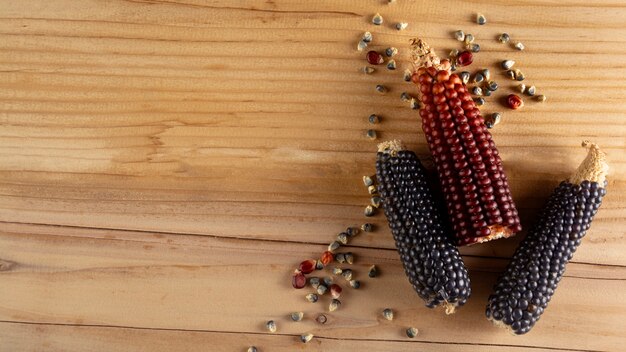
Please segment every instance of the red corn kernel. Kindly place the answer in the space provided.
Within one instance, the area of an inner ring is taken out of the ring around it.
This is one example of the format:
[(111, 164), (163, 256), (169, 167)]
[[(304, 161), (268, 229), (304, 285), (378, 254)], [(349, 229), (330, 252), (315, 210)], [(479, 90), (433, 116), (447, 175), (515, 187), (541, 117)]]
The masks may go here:
[(415, 84), (418, 84), (419, 80), (419, 78), (420, 74), (416, 73), (413, 73), (411, 77), (411, 81)]
[[(503, 222), (503, 218), (502, 217), (497, 215), (494, 215), (489, 217), (490, 222), (495, 224), (499, 224)], [(519, 231), (521, 230), (516, 230)]]
[(504, 219), (502, 215), (496, 210), (497, 211), (491, 211), (494, 213), (489, 213), (488, 216), (491, 224), (504, 224)]
[(468, 208), (478, 208), (479, 210), (480, 203), (481, 202), (477, 199), (469, 199), (465, 201), (465, 206)]
[(463, 133), (461, 134), (467, 134), (465, 133), (471, 134), (470, 128), (468, 124), (467, 123), (460, 122), (457, 124), (459, 132)]
[(467, 193), (469, 194), (465, 194), (465, 198), (471, 201), (476, 200), (478, 199), (478, 195), (475, 193)]
[(419, 83), (422, 84), (426, 84), (428, 85), (432, 83), (433, 82), (433, 78), (427, 74), (420, 74), (418, 78)]
[(438, 105), (441, 104), (445, 103), (446, 99), (445, 95), (440, 93), (439, 94), (435, 94), (433, 99), (434, 103)]
[(445, 96), (450, 99), (454, 99), (458, 99), (459, 102), (459, 103), (462, 102), (458, 98), (458, 93), (453, 89), (446, 89), (445, 92)]
[[(479, 148), (485, 150), (489, 150), (486, 148), (489, 148), (489, 144), (488, 141), (483, 140), (478, 143), (477, 144)], [(485, 154), (490, 154), (488, 153), (487, 153)]]
[(457, 74), (451, 74), (449, 78), (449, 82), (456, 84), (462, 84), (462, 80), (460, 78)]
[(435, 83), (432, 87), (432, 93), (436, 95), (439, 94), (443, 93), (445, 91), (445, 87), (443, 84), (439, 83)]
[(482, 196), (481, 197), (481, 201), (484, 202), (493, 201), (495, 200), (495, 196), (492, 194), (486, 194)]
[(471, 102), (471, 97), (469, 101), (467, 100), (464, 101), (461, 106), (465, 111), (469, 111), (473, 110), (475, 106), (473, 102), (472, 100)]
[(452, 94), (452, 97), (449, 97), (449, 105), (453, 107), (461, 107), (462, 103), (462, 101), (458, 98), (457, 98), (455, 94)]
[(430, 76), (435, 77), (435, 76), (437, 73), (438, 72), (437, 69), (431, 66), (427, 68), (426, 67), (426, 71)]
[(312, 260), (306, 260), (300, 263), (298, 270), (302, 272), (304, 274), (309, 274), (315, 270), (316, 265), (316, 261), (311, 259)]
[(384, 59), (382, 55), (377, 52), (372, 50), (373, 51), (369, 51), (366, 55), (367, 62), (373, 65), (378, 65), (383, 63), (384, 61)]
[(292, 286), (296, 289), (301, 289), (305, 287), (306, 283), (306, 278), (302, 272), (296, 271), (293, 276), (292, 279)]
[(471, 170), (467, 168), (463, 169), (462, 168), (459, 172), (459, 176), (464, 177), (470, 176), (471, 174)]
[(459, 106), (455, 106), (452, 110), (452, 115), (457, 116), (462, 116), (464, 113), (464, 109), (461, 109), (463, 108)]
[[(472, 109), (476, 106), (475, 105), (471, 96), (469, 93), (459, 93), (459, 97), (463, 102), (466, 110)], [(467, 105), (465, 105), (465, 103), (470, 103)]]
[(478, 220), (472, 224), (472, 226), (474, 229), (478, 229), (489, 226), (488, 225), (488, 223), (484, 220)]
[(322, 255), (320, 261), (323, 263), (321, 264), (327, 265), (331, 263), (334, 259), (334, 257), (333, 253), (329, 251), (325, 251)]
[(477, 187), (475, 184), (468, 184), (463, 186), (463, 192), (465, 192), (467, 193), (476, 191)]
[(485, 203), (485, 208), (489, 210), (497, 209), (498, 205), (495, 201), (489, 201)]
[(474, 214), (470, 216), (470, 220), (473, 221), (478, 221), (484, 219), (484, 217), (482, 213), (478, 213), (480, 214)]
[(479, 109), (475, 108), (471, 109), (466, 111), (466, 116), (467, 118), (476, 119), (480, 116), (480, 112)]
[(454, 122), (449, 120), (446, 120), (441, 122), (442, 124), (442, 128), (445, 130), (449, 129), (453, 129), (454, 127)]
[(445, 111), (449, 111), (449, 107), (445, 102), (437, 105), (436, 106), (436, 111), (440, 113)]
[[(450, 151), (453, 153), (459, 153), (463, 152), (463, 147), (462, 147), (459, 145), (454, 145), (450, 147)], [(455, 159), (453, 155), (452, 158), (453, 161)]]
[[(461, 169), (467, 167), (467, 163), (464, 158), (463, 149), (461, 146), (455, 145), (452, 147), (450, 147), (450, 149), (453, 153), (452, 157), (454, 164), (453, 164), (456, 169)], [(454, 151), (451, 149), (454, 148)]]
[(466, 117), (463, 115), (459, 116), (457, 116), (456, 121), (459, 124), (467, 123), (467, 117)]
[(450, 73), (446, 70), (441, 70), (436, 74), (436, 78), (438, 82), (444, 82), (448, 81), (450, 77)]
[(515, 94), (510, 94), (507, 98), (507, 103), (508, 107), (515, 110), (516, 109), (523, 107), (524, 104), (522, 99), (518, 96)]
[(422, 109), (427, 111), (430, 112), (434, 112), (436, 110), (434, 102), (432, 103), (427, 103), (423, 104), (423, 105)]
[(447, 120), (452, 118), (451, 113), (448, 112), (448, 111), (444, 111), (439, 113), (439, 118), (442, 120)]
[(472, 64), (473, 60), (473, 55), (471, 51), (463, 51), (458, 55), (457, 60), (457, 64), (460, 66), (466, 66)]
[(336, 299), (340, 297), (342, 290), (342, 289), (339, 285), (335, 284), (332, 284), (330, 287), (330, 291), (332, 298)]
[[(442, 126), (443, 130), (443, 136), (445, 139), (446, 144), (451, 145), (457, 146), (460, 142), (454, 130), (455, 129), (447, 128), (443, 128), (443, 124)], [(457, 155), (453, 155), (453, 160), (456, 161), (458, 160), (454, 157)], [(446, 121), (449, 122), (453, 124), (452, 121)]]
[(476, 173), (476, 177), (479, 179), (485, 179), (489, 177), (488, 172), (485, 170), (481, 170)]

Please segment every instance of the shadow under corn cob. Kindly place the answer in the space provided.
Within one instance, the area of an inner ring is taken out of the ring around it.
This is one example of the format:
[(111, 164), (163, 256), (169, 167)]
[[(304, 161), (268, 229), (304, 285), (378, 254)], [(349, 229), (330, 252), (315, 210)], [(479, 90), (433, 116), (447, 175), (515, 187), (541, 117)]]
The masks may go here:
[(412, 57), (417, 70), (410, 79), (419, 86), (420, 112), (422, 127), (438, 172), (442, 192), (445, 198), (450, 222), (456, 236), (458, 245), (468, 245), (510, 236), (521, 230), (518, 214), (510, 192), (508, 183), (498, 151), (490, 133), (479, 110), (459, 76), (450, 72), (450, 61), (440, 60), (431, 48), (421, 40), (415, 39), (411, 43)]
[(506, 270), (497, 282), (486, 309), (486, 317), (497, 325), (504, 327), (516, 334), (524, 334), (531, 330), (544, 311), (565, 271), (566, 266), (579, 245), (600, 205), (605, 194), (607, 166), (604, 153), (600, 151), (597, 145), (584, 142), (583, 146), (590, 147), (589, 153), (574, 175), (568, 180), (563, 182), (555, 189), (544, 207), (536, 224), (520, 244)]
[(383, 207), (407, 276), (414, 289), (425, 302), (427, 307), (432, 308), (443, 304), (447, 314), (453, 313), (456, 307), (464, 305), (471, 293), (469, 278), (466, 268), (443, 219), (439, 214), (426, 178), (426, 171), (414, 153), (403, 148), (399, 141), (381, 143), (378, 150), (376, 166), (379, 191), (383, 199)]

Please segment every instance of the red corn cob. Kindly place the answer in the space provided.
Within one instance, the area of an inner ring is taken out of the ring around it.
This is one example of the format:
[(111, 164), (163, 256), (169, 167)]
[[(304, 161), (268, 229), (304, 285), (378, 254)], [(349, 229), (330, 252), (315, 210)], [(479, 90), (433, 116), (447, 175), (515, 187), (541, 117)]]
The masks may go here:
[(427, 44), (419, 39), (414, 39), (411, 44), (412, 54), (416, 69), (411, 80), (419, 86), (420, 112), (422, 127), (439, 175), (441, 188), (445, 197), (451, 224), (456, 235), (458, 245), (467, 245), (510, 236), (521, 230), (518, 214), (512, 199), (508, 184), (496, 146), (480, 112), (459, 76), (450, 72), (450, 64), (448, 60), (440, 60)]

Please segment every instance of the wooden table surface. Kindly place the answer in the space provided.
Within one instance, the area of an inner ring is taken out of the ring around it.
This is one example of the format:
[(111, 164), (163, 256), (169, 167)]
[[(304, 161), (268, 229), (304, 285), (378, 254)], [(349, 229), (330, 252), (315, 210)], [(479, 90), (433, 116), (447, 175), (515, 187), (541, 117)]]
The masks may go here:
[[(1, 1), (0, 11), (0, 351), (244, 351), (251, 344), (263, 351), (624, 351), (626, 341), (626, 4), (622, 1), (467, 1), (380, 1), (81, 0)], [(383, 216), (373, 217), (378, 231), (357, 237), (348, 248), (356, 254), (355, 275), (364, 282), (360, 290), (345, 289), (343, 306), (321, 327), (310, 318), (328, 303), (305, 303), (304, 292), (290, 289), (290, 272), (303, 259), (317, 256), (343, 228), (364, 222), (363, 207), (369, 201), (360, 177), (374, 172), (375, 142), (364, 138), (369, 113), (381, 114), (383, 120), (376, 128), (381, 139), (401, 138), (425, 160), (429, 156), (416, 112), (399, 99), (401, 91), (415, 89), (401, 80), (408, 63), (407, 40), (419, 34), (444, 54), (460, 45), (450, 34), (458, 28), (475, 34), (482, 49), (471, 68), (490, 67), (502, 87), (483, 108), (484, 114), (504, 109), (497, 101), (515, 86), (496, 68), (499, 61), (511, 57), (548, 100), (542, 104), (528, 99), (522, 111), (503, 111), (503, 120), (493, 131), (526, 229), (551, 191), (583, 159), (582, 139), (596, 141), (607, 151), (611, 167), (607, 197), (540, 323), (526, 336), (512, 336), (485, 320), (484, 309), (489, 291), (520, 239), (509, 239), (461, 249), (470, 270), (474, 294), (468, 304), (451, 317), (424, 307), (405, 279)], [(355, 45), (365, 29), (374, 34), (373, 48), (399, 47), (398, 71), (381, 68), (370, 76), (358, 72), (365, 62)], [(522, 53), (494, 40), (504, 30), (527, 45)], [(383, 321), (379, 313), (384, 306), (396, 309), (395, 321)], [(382, 275), (374, 280), (365, 277), (367, 265), (378, 264)], [(402, 334), (407, 325), (418, 327), (421, 334), (411, 341)], [(304, 310), (305, 322), (288, 322), (287, 313)], [(270, 334), (263, 327), (269, 318), (278, 321), (278, 333)], [(376, 11), (385, 17), (384, 25), (376, 28), (369, 21)], [(474, 24), (475, 12), (485, 13), (489, 22), (484, 27)], [(377, 83), (386, 83), (391, 92), (382, 96), (373, 90)], [(317, 336), (305, 346), (297, 337), (307, 331)], [(403, 33), (391, 28), (398, 20), (410, 23)]]

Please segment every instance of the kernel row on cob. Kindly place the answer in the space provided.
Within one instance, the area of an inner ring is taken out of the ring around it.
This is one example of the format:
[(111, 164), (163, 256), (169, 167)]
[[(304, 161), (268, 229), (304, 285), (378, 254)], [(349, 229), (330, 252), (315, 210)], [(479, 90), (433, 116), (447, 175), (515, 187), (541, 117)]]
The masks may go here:
[(420, 113), (423, 130), (439, 175), (441, 188), (446, 202), (450, 222), (456, 236), (458, 245), (468, 245), (511, 236), (522, 229), (498, 151), (481, 114), (462, 80), (458, 75), (450, 73), (450, 61), (440, 60), (431, 48), (420, 39), (414, 39), (411, 44), (412, 57), (416, 68), (411, 80), (419, 86)]
[(583, 146), (589, 147), (588, 155), (572, 177), (560, 184), (553, 192), (543, 209), (538, 221), (518, 247), (510, 263), (495, 285), (494, 293), (490, 296), (486, 311), (486, 317), (497, 325), (504, 327), (516, 334), (524, 334), (531, 330), (544, 311), (565, 271), (566, 265), (572, 257), (589, 227), (606, 193), (606, 175), (608, 168), (605, 159), (605, 154), (594, 144), (583, 142)]
[(456, 307), (464, 305), (471, 293), (468, 273), (448, 228), (437, 208), (426, 178), (426, 171), (414, 153), (405, 149), (399, 141), (382, 142), (378, 148), (376, 167), (379, 191), (383, 199), (383, 207), (406, 274), (415, 291), (425, 302), (427, 307), (432, 308), (442, 304), (448, 314), (454, 313)]

